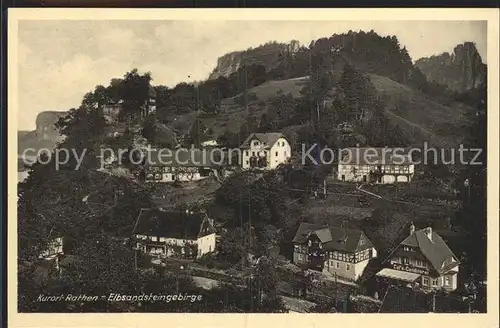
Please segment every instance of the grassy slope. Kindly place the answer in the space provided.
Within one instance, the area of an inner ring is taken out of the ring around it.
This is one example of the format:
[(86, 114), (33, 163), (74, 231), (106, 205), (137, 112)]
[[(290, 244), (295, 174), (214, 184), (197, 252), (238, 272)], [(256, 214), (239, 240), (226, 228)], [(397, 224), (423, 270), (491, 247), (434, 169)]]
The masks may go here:
[[(248, 93), (255, 93), (258, 99), (248, 103), (248, 110), (237, 103), (240, 95), (222, 100), (221, 105), (221, 112), (216, 115), (208, 115), (202, 114), (200, 117), (204, 124), (214, 131), (213, 136), (215, 138), (224, 133), (225, 129), (234, 132), (238, 132), (240, 126), (244, 124), (248, 118), (256, 119), (258, 123), (262, 114), (268, 110), (264, 102), (276, 96), (278, 91), (281, 90), (285, 93), (291, 93), (295, 97), (300, 97), (300, 92), (307, 80), (307, 77), (303, 77), (280, 81), (270, 81), (256, 87), (249, 89)], [(189, 114), (179, 115), (169, 120), (169, 125), (175, 130), (181, 133), (187, 132), (197, 114), (195, 113), (187, 113)]]
[(378, 92), (387, 96), (388, 104), (386, 108), (387, 114), (394, 124), (399, 125), (418, 145), (426, 141), (432, 144), (443, 147), (455, 145), (460, 142), (463, 135), (461, 129), (464, 123), (464, 114), (468, 107), (461, 104), (450, 104), (446, 106), (438, 103), (429, 98), (424, 95), (414, 91), (407, 87), (385, 77), (370, 74), (371, 80)]
[[(445, 105), (436, 102), (424, 95), (385, 77), (371, 74), (370, 77), (379, 94), (384, 96), (387, 101), (386, 113), (393, 123), (398, 125), (411, 139), (415, 145), (420, 145), (424, 142), (441, 147), (447, 147), (458, 144), (463, 136), (462, 129), (465, 123), (464, 114), (468, 107), (456, 103)], [(300, 97), (300, 91), (307, 82), (307, 77), (293, 79), (278, 81), (270, 81), (250, 89), (248, 93), (255, 93), (258, 99), (249, 103), (248, 110), (237, 103), (238, 96), (223, 100), (221, 106), (221, 112), (214, 116), (205, 115), (201, 117), (205, 124), (214, 131), (214, 139), (226, 130), (237, 132), (240, 126), (249, 119), (259, 120), (261, 115), (268, 110), (265, 101), (275, 96), (280, 89), (285, 93), (290, 93), (295, 97)], [(196, 114), (192, 113), (176, 117), (177, 124), (189, 126)]]

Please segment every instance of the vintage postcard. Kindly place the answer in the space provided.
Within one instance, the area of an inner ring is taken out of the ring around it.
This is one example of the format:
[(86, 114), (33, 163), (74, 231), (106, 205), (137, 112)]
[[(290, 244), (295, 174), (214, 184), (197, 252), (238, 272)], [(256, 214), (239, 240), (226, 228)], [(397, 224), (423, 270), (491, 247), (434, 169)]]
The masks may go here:
[(13, 9), (9, 11), (9, 106), (9, 215), (8, 219), (9, 271), (9, 326), (16, 327), (162, 327), (319, 326), (377, 324), (388, 327), (420, 323), (432, 327), (493, 327), (498, 325), (498, 10), (417, 9), (349, 10), (193, 10)]

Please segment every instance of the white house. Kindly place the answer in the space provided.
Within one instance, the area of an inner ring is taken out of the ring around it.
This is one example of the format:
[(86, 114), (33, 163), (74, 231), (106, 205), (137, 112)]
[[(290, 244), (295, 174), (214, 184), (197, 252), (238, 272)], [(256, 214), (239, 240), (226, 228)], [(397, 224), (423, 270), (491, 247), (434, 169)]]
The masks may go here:
[(355, 281), (360, 277), (371, 259), (377, 257), (377, 251), (371, 242), (361, 230), (338, 227), (331, 227), (315, 224), (302, 222), (299, 227), (293, 240), (294, 247), (293, 260), (295, 264), (301, 267), (314, 270), (321, 271), (335, 275), (339, 277)]
[(202, 148), (203, 147), (214, 147), (218, 146), (218, 142), (215, 140), (207, 140), (201, 143)]
[(281, 133), (251, 133), (240, 147), (241, 151), (240, 165), (244, 169), (258, 168), (263, 169), (274, 169), (279, 165), (287, 162), (291, 156), (291, 147), (285, 136)]
[(64, 254), (63, 249), (63, 238), (61, 237), (56, 237), (50, 239), (45, 248), (40, 254), (39, 257), (41, 259), (45, 259), (49, 260), (54, 259)]
[(133, 232), (133, 236), (136, 243), (134, 248), (146, 254), (158, 257), (198, 258), (215, 250), (216, 235), (213, 221), (204, 213), (164, 211), (157, 209), (142, 209), (136, 222)]
[(414, 175), (414, 165), (409, 151), (402, 148), (389, 148), (348, 148), (340, 150), (340, 156), (338, 165), (337, 176), (338, 180), (350, 182), (378, 183), (379, 184), (391, 184), (397, 182), (410, 182)]

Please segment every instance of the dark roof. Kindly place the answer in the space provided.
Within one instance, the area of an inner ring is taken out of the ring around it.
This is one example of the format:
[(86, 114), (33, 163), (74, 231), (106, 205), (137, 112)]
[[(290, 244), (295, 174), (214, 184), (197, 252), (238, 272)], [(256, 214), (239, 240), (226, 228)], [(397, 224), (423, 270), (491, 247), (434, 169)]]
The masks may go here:
[(157, 209), (142, 209), (140, 213), (133, 231), (133, 235), (142, 235), (151, 236), (193, 240), (198, 238), (201, 228), (202, 223), (206, 215), (202, 213), (170, 212), (164, 211)]
[(385, 164), (411, 164), (412, 159), (408, 149), (402, 148), (381, 148), (370, 147), (366, 148), (346, 148), (341, 150), (339, 155), (341, 159), (340, 164), (368, 164), (372, 165)]
[(265, 148), (271, 148), (276, 142), (279, 138), (285, 138), (285, 136), (281, 133), (251, 133), (247, 138), (242, 144), (239, 148), (249, 148), (250, 146), (250, 141), (254, 139), (257, 139), (263, 143)]
[[(292, 242), (298, 244), (302, 244), (306, 242), (309, 235), (314, 234), (321, 240), (324, 250), (334, 250), (348, 252), (356, 252), (373, 247), (373, 245), (363, 232), (361, 230), (353, 229), (346, 229), (338, 227), (331, 227), (304, 222), (300, 225)], [(363, 240), (362, 244), (359, 242)]]
[(173, 150), (165, 149), (152, 149), (143, 153), (146, 159), (146, 164), (153, 166), (197, 167), (207, 167), (220, 166), (219, 161), (220, 156), (224, 156), (220, 152), (216, 151), (212, 152), (208, 149), (192, 149), (181, 148)]
[[(450, 249), (442, 238), (431, 229), (431, 236), (432, 240), (428, 238), (427, 231), (428, 228), (424, 228), (416, 231), (405, 239), (401, 244), (401, 245), (413, 247), (418, 247), (423, 254), (431, 264), (436, 271), (440, 273), (444, 273), (452, 267), (459, 263), (458, 259)], [(451, 262), (452, 258), (455, 262)]]

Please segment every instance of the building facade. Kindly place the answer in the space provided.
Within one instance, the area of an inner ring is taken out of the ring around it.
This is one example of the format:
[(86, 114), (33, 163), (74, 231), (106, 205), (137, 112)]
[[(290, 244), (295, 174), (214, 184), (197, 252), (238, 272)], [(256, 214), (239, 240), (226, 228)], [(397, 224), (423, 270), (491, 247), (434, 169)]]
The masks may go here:
[(119, 103), (108, 104), (101, 106), (99, 109), (100, 116), (104, 118), (107, 124), (111, 124), (115, 123), (119, 121), (119, 116), (121, 112), (123, 107), (122, 102), (117, 102)]
[(301, 223), (297, 232), (293, 240), (294, 247), (293, 262), (300, 267), (324, 272), (350, 280), (355, 281), (361, 276), (370, 259), (377, 257), (377, 251), (371, 242), (361, 230), (349, 229), (334, 227), (329, 227), (308, 223)]
[(160, 258), (173, 257), (193, 259), (200, 257), (215, 250), (216, 235), (212, 220), (204, 213), (182, 212), (169, 212), (156, 209), (142, 209), (136, 222), (133, 233), (133, 237), (135, 242), (134, 249), (142, 252), (145, 254)]
[(197, 149), (181, 149), (170, 151), (171, 150), (162, 151), (154, 149), (148, 153), (148, 157), (145, 167), (145, 178), (146, 182), (156, 182), (163, 183), (197, 181), (209, 177), (214, 174), (214, 170), (220, 170), (221, 166), (217, 163), (217, 159), (213, 158), (209, 151)]
[(41, 259), (45, 259), (49, 260), (54, 259), (64, 254), (63, 249), (63, 238), (61, 237), (55, 237), (57, 238), (52, 238), (47, 244), (44, 250), (40, 253), (39, 258)]
[(285, 136), (281, 133), (251, 133), (240, 147), (241, 151), (240, 165), (244, 169), (274, 169), (279, 165), (287, 162), (291, 156), (291, 147)]
[(410, 233), (408, 237), (395, 248), (388, 258), (384, 262), (384, 268), (376, 276), (404, 284), (420, 287), (425, 290), (445, 289), (451, 291), (457, 289), (458, 283), (457, 279), (459, 270), (459, 262), (457, 258), (439, 235), (432, 231), (432, 228), (428, 227), (420, 230), (415, 230), (413, 223), (410, 227)]
[(337, 179), (341, 181), (384, 184), (390, 184), (398, 182), (402, 183), (406, 183), (411, 181), (414, 175), (414, 165), (409, 151), (398, 148), (348, 148), (341, 150), (337, 173)]

